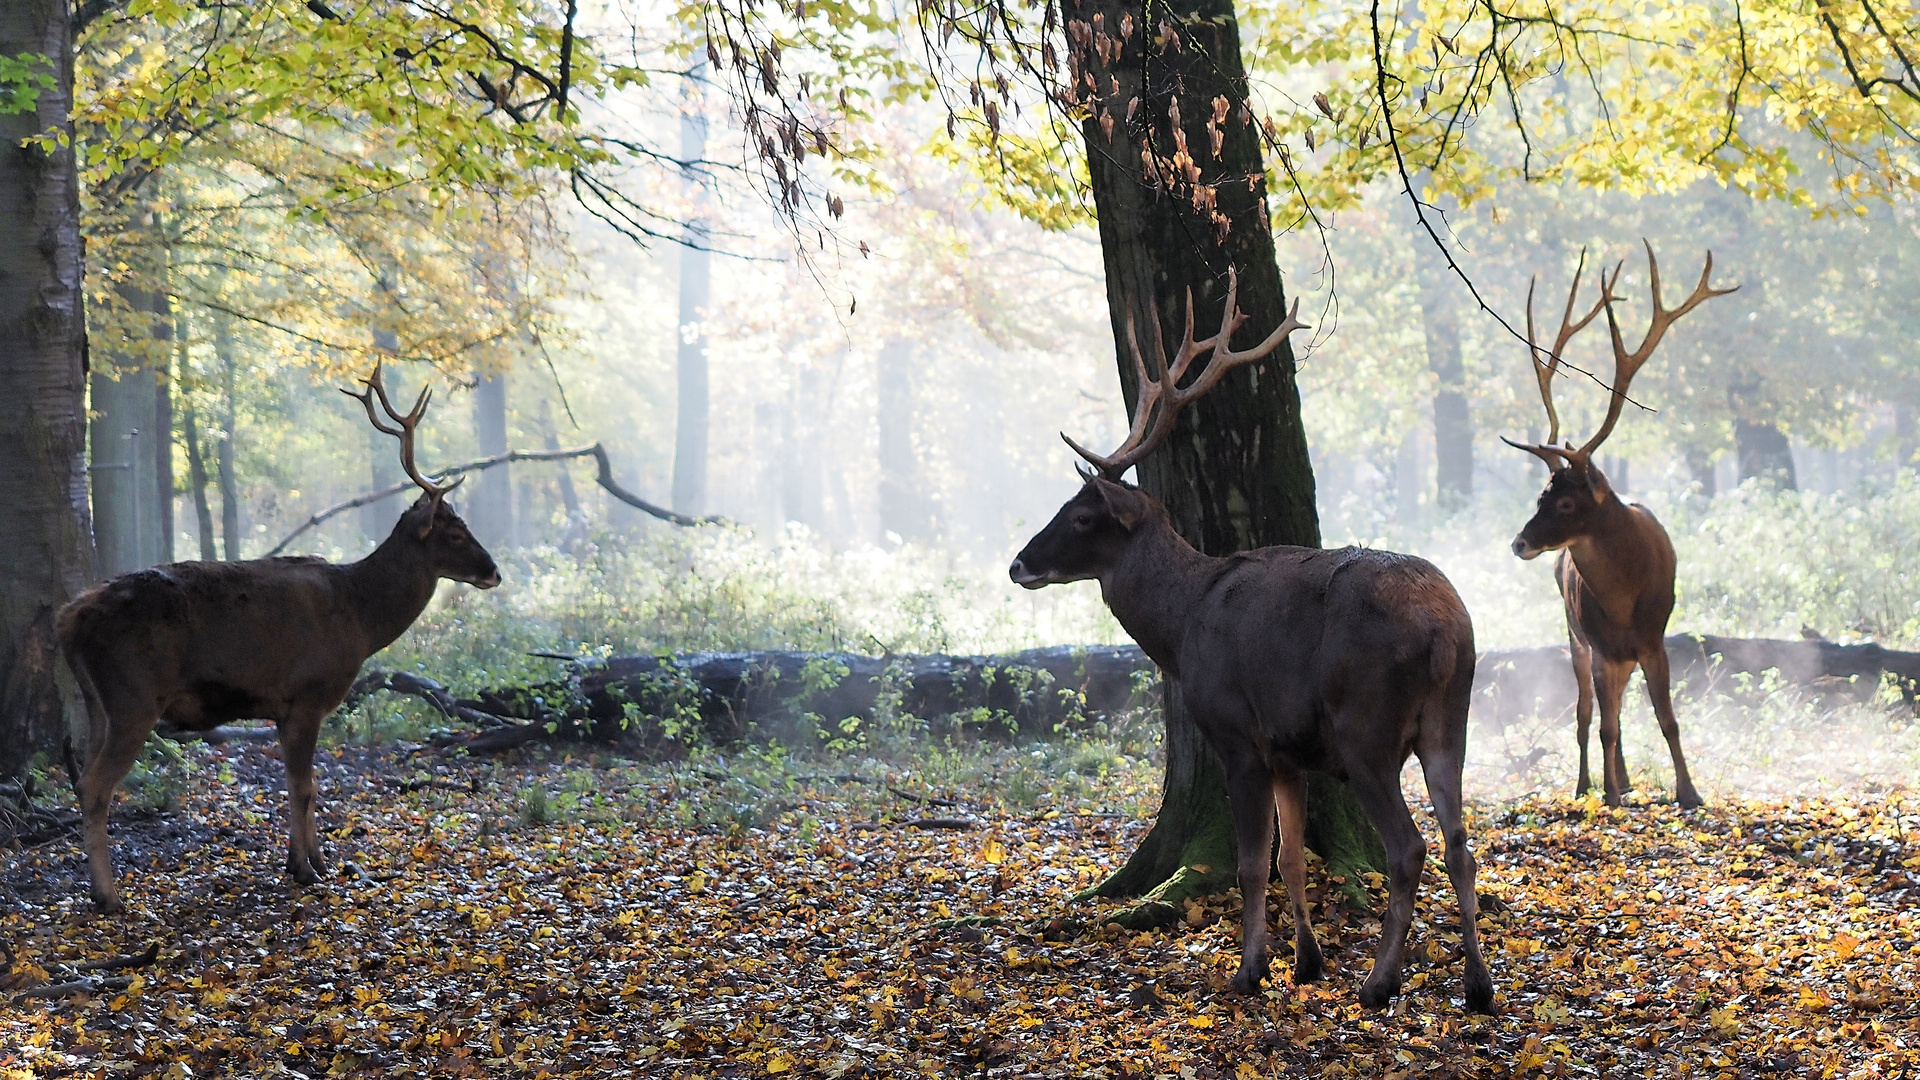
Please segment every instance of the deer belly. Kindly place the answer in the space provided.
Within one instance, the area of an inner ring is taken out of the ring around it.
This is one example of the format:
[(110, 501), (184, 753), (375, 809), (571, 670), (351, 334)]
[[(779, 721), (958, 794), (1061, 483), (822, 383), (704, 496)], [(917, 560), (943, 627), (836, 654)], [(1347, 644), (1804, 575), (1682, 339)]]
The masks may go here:
[(220, 682), (202, 682), (170, 701), (162, 714), (161, 722), (166, 731), (206, 731), (235, 720), (246, 719), (273, 719), (268, 702), (243, 688)]

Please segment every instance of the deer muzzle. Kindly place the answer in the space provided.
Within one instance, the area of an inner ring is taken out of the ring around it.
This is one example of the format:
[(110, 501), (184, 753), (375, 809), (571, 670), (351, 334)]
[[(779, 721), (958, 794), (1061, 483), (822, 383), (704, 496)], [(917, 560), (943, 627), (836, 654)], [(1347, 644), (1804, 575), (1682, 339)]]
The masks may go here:
[(1016, 558), (1009, 567), (1009, 575), (1012, 581), (1026, 589), (1033, 590), (1043, 587), (1050, 582), (1046, 575), (1034, 573), (1027, 568), (1023, 559)]
[(1516, 535), (1511, 545), (1513, 553), (1522, 560), (1532, 560), (1548, 549), (1535, 546), (1528, 541), (1524, 534)]

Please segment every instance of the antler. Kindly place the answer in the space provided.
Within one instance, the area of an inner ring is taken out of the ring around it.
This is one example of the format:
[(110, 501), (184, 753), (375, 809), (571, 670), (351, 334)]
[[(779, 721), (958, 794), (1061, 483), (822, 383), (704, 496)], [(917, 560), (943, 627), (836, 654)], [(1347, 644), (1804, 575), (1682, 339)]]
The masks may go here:
[[(399, 437), (401, 462), (405, 473), (428, 494), (438, 500), (465, 480), (463, 475), (445, 486), (435, 485), (422, 476), (415, 463), (414, 442), (415, 431), (429, 404), (432, 389), (430, 385), (422, 389), (412, 409), (404, 415), (394, 409), (384, 388), (381, 367), (377, 363), (375, 370), (363, 383), (369, 389), (358, 393), (342, 387), (342, 392), (361, 401), (373, 426), (381, 432)], [(376, 395), (383, 411), (399, 427), (391, 427), (382, 422), (373, 405)]]
[[(1168, 364), (1160, 338), (1157, 305), (1148, 301), (1153, 318), (1153, 341), (1158, 374), (1150, 371), (1140, 348), (1131, 311), (1128, 316), (1128, 339), (1138, 375), (1139, 392), (1129, 433), (1120, 446), (1107, 455), (1094, 454), (1063, 433), (1062, 440), (1109, 479), (1115, 480), (1169, 437), (1180, 410), (1212, 389), (1231, 369), (1260, 360), (1272, 352), (1292, 331), (1309, 328), (1297, 319), (1299, 304), (1297, 297), (1286, 318), (1261, 343), (1242, 351), (1232, 351), (1228, 345), (1232, 334), (1248, 317), (1237, 309), (1237, 271), (1230, 267), (1228, 293), (1220, 328), (1214, 336), (1196, 342), (1193, 337), (1194, 321), (1192, 291), (1188, 289), (1184, 339), (1173, 363)], [(1214, 357), (1189, 387), (1178, 386), (1196, 359), (1211, 350)]]
[(1606, 418), (1599, 431), (1575, 452), (1583, 460), (1590, 457), (1611, 433), (1622, 411), (1632, 379), (1652, 354), (1671, 325), (1706, 300), (1736, 291), (1738, 286), (1717, 290), (1710, 287), (1709, 280), (1712, 268), (1712, 254), (1708, 251), (1699, 281), (1690, 296), (1677, 308), (1669, 310), (1662, 306), (1660, 278), (1656, 259), (1649, 241), (1643, 239), (1649, 258), (1650, 287), (1653, 309), (1649, 328), (1639, 347), (1630, 354), (1625, 348), (1609, 295), (1606, 299), (1606, 308), (1612, 345), (1615, 356), (1615, 377)]
[(1591, 310), (1576, 322), (1572, 316), (1584, 268), (1586, 251), (1583, 247), (1563, 313), (1562, 324), (1546, 360), (1541, 359), (1542, 350), (1536, 344), (1533, 308), (1534, 279), (1530, 278), (1527, 302), (1527, 343), (1541, 398), (1549, 420), (1549, 433), (1542, 444), (1525, 444), (1503, 439), (1509, 445), (1533, 453), (1553, 469), (1565, 460), (1568, 451), (1554, 445), (1559, 436), (1559, 420), (1552, 398), (1551, 381), (1562, 361), (1567, 344), (1614, 300), (1611, 290), (1622, 269), (1617, 265), (1611, 278), (1603, 269), (1601, 273), (1601, 295)]

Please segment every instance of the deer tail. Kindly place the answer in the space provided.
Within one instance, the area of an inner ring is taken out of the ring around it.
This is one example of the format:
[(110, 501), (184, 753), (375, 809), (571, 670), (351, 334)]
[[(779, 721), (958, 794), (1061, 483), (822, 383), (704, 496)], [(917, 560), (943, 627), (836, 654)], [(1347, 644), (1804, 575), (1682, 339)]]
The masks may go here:
[(85, 741), (80, 754), (80, 765), (83, 769), (107, 742), (110, 720), (101, 695), (89, 667), (77, 649), (72, 648), (69, 642), (63, 640), (61, 652), (81, 693), (86, 714)]

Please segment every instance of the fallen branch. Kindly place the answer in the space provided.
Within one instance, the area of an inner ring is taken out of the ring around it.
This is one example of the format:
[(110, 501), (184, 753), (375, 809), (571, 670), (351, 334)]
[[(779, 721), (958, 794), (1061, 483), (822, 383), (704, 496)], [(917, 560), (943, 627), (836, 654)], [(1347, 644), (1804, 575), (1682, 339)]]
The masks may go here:
[[(717, 516), (692, 517), (658, 506), (630, 492), (614, 480), (609, 457), (601, 443), (563, 450), (531, 451), (517, 450), (453, 466), (439, 472), (434, 479), (442, 480), (466, 473), (478, 472), (512, 462), (560, 461), (592, 456), (597, 462), (596, 482), (617, 499), (655, 517), (677, 525), (731, 524), (730, 520)], [(299, 536), (341, 513), (417, 489), (417, 485), (409, 480), (351, 498), (316, 513), (281, 540), (266, 556), (278, 556)]]
[(159, 946), (156, 941), (143, 952), (103, 960), (91, 961), (67, 966), (74, 972), (88, 972), (117, 971), (147, 966), (157, 959)]
[(948, 798), (929, 796), (923, 796), (889, 785), (886, 790), (897, 796), (911, 801), (929, 805), (952, 807), (957, 807), (961, 805), (958, 801)]
[(132, 977), (123, 976), (94, 979), (82, 979), (42, 986), (16, 992), (15, 999), (59, 998), (82, 994), (95, 995), (111, 990), (124, 990), (132, 984)]

